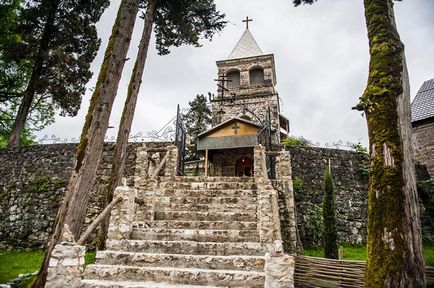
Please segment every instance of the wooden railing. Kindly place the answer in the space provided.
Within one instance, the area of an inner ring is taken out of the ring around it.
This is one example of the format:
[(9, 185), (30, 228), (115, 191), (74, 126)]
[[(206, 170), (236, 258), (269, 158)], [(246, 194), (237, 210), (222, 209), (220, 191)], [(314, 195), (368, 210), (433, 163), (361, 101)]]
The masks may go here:
[[(300, 288), (314, 287), (317, 288), (330, 288), (334, 287), (345, 288), (351, 288), (364, 287), (365, 261), (345, 260), (338, 260), (305, 256), (295, 256), (295, 271), (294, 278), (295, 287)], [(425, 267), (425, 271), (427, 280), (427, 287), (434, 287), (434, 267)]]

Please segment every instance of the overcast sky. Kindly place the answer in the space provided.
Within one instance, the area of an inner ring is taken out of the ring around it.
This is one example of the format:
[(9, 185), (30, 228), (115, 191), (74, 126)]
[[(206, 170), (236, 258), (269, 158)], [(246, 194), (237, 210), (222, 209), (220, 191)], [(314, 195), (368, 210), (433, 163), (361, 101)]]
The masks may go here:
[[(172, 49), (169, 56), (157, 56), (154, 43), (149, 52), (133, 125), (132, 134), (161, 128), (175, 115), (177, 103), (186, 108), (196, 94), (215, 93), (217, 70), (215, 61), (226, 59), (244, 31), (246, 25), (240, 21), (247, 16), (254, 19), (249, 28), (261, 49), (267, 54), (273, 53), (275, 57), (277, 80), (277, 90), (281, 99), (281, 112), (290, 119), (291, 134), (303, 137), (322, 144), (335, 142), (339, 140), (354, 142), (360, 141), (366, 145), (368, 141), (365, 117), (350, 108), (356, 104), (366, 85), (369, 59), (367, 34), (362, 0), (320, 0), (314, 5), (293, 7), (290, 0), (216, 0), (218, 9), (226, 14), (228, 23), (225, 29), (210, 42), (205, 41), (202, 48), (187, 46)], [(399, 33), (406, 48), (406, 57), (409, 71), (412, 100), (424, 81), (434, 77), (434, 0), (405, 0), (394, 4)], [(128, 57), (132, 58), (125, 66), (110, 122), (115, 128), (108, 131), (109, 136), (116, 135), (127, 87), (144, 21), (138, 19)], [(79, 138), (92, 91), (88, 89), (78, 116), (72, 118), (56, 117), (56, 123), (38, 133), (38, 137), (54, 134), (62, 138)], [(120, 1), (113, 1), (101, 19), (97, 28), (103, 44), (92, 66), (95, 75), (88, 85), (89, 89), (94, 86), (118, 7)]]

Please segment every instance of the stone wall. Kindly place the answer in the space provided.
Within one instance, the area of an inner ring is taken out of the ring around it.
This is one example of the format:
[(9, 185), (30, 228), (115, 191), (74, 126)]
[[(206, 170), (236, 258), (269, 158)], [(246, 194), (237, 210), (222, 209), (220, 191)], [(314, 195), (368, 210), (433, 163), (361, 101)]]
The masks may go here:
[[(20, 148), (0, 149), (0, 203), (0, 247), (8, 247), (41, 248), (47, 243), (51, 234), (58, 207), (63, 198), (64, 192), (74, 165), (76, 144), (53, 144), (51, 145), (38, 145)], [(101, 210), (103, 203), (103, 192), (108, 182), (114, 150), (114, 143), (105, 143), (102, 155), (102, 159), (97, 172), (97, 180), (92, 190), (85, 225), (91, 223)], [(132, 185), (134, 179), (136, 155), (136, 149), (144, 144), (138, 143), (130, 143), (127, 150), (127, 159), (125, 175), (127, 179), (127, 184)], [(149, 143), (146, 145), (161, 146), (167, 146), (167, 143)], [(89, 239), (91, 244), (95, 239)]]
[(419, 124), (413, 123), (413, 129), (412, 127), (413, 136), (412, 140), (414, 148), (415, 160), (425, 165), (428, 169), (431, 178), (434, 178), (434, 118), (433, 120), (424, 122)]
[(318, 244), (321, 238), (321, 227), (323, 187), (323, 178), (325, 169), (328, 168), (329, 158), (335, 186), (338, 242), (359, 243), (365, 242), (366, 234), (367, 200), (367, 174), (368, 160), (366, 154), (349, 151), (333, 149), (309, 147), (290, 147), (292, 166), (292, 177), (294, 188), (294, 194), (299, 232), (302, 243), (306, 246)]

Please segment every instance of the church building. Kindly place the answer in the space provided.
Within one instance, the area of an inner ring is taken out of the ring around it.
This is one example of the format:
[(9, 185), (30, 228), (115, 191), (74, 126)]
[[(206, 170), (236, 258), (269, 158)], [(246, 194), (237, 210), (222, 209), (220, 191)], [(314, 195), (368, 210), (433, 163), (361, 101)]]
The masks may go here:
[(280, 113), (279, 96), (275, 88), (277, 81), (276, 76), (274, 54), (264, 54), (249, 30), (248, 23), (253, 20), (247, 18), (242, 22), (246, 22), (246, 29), (227, 59), (216, 62), (218, 70), (218, 84), (217, 95), (210, 96), (212, 107), (212, 128), (198, 135), (197, 150), (205, 153), (205, 173), (213, 176), (253, 176), (253, 147), (261, 143), (268, 151), (280, 149), (280, 141), (286, 137), (289, 131), (289, 120)]

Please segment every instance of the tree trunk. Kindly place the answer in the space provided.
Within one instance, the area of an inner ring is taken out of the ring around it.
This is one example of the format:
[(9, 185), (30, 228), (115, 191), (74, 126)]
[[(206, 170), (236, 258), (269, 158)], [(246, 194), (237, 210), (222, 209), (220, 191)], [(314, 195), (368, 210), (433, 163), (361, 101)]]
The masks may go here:
[(365, 280), (365, 287), (425, 287), (424, 265), (422, 253), (422, 247), (418, 201), (416, 189), (414, 165), (412, 160), (409, 83), (404, 54), (404, 47), (399, 37), (395, 24), (392, 0), (364, 0), (365, 12), (371, 55), (368, 84), (366, 89), (357, 108), (366, 113), (369, 134), (371, 167), (369, 184), (368, 203), (368, 228), (367, 261)]
[(108, 126), (110, 114), (124, 65), (132, 34), (138, 10), (139, 0), (122, 0), (103, 61), (94, 93), (93, 93), (90, 105), (76, 154), (77, 160), (75, 167), (72, 173), (64, 199), (57, 216), (55, 229), (45, 255), (43, 264), (33, 287), (44, 287), (48, 265), (52, 250), (59, 241), (64, 225), (68, 225), (75, 238), (79, 238), (86, 212), (90, 192), (92, 188), (100, 160), (104, 139)]
[[(157, 0), (150, 0), (148, 3), (143, 31), (135, 64), (128, 88), (128, 93), (126, 99), (118, 132), (114, 158), (113, 157), (110, 182), (105, 194), (105, 205), (108, 205), (112, 201), (115, 188), (119, 185), (123, 176), (125, 164), (127, 146), (135, 110), (137, 100), (147, 56), (154, 20)], [(99, 228), (99, 234), (97, 243), (98, 249), (104, 249), (108, 224), (109, 224), (110, 215), (108, 215), (102, 222)]]
[[(23, 94), (22, 101), (19, 107), (10, 136), (9, 135), (8, 147), (18, 147), (20, 143), (20, 139), (27, 119), (36, 90), (37, 85), (40, 80), (44, 63), (48, 54), (50, 42), (55, 32), (55, 28), (54, 24), (58, 7), (61, 1), (57, 0), (55, 1), (48, 1), (50, 7), (48, 11), (47, 19), (41, 39), (29, 82), (26, 89)], [(44, 3), (39, 4), (43, 5)]]

